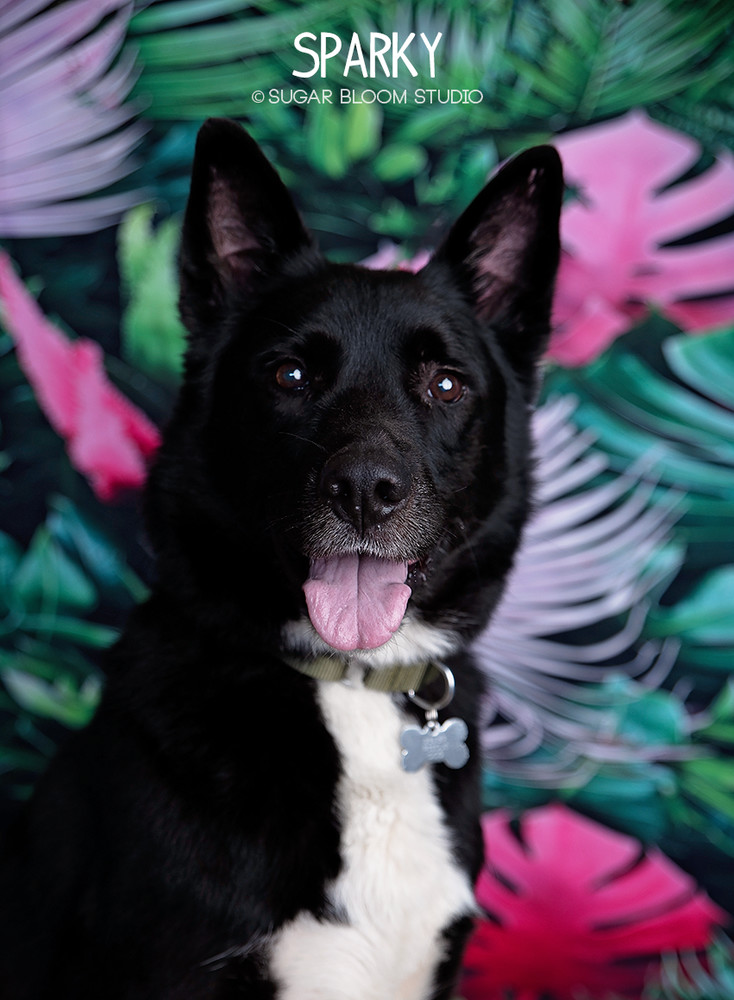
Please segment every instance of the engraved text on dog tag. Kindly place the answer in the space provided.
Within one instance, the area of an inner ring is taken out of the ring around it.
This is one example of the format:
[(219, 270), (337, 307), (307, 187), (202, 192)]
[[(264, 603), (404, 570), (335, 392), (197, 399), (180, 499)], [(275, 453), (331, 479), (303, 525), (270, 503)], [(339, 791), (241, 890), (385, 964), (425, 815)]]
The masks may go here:
[(429, 719), (423, 728), (413, 725), (405, 727), (401, 734), (402, 764), (405, 771), (412, 772), (419, 770), (425, 763), (444, 763), (448, 768), (457, 769), (463, 767), (469, 759), (469, 750), (465, 743), (468, 733), (468, 727), (462, 719), (452, 718), (439, 725), (434, 719)]

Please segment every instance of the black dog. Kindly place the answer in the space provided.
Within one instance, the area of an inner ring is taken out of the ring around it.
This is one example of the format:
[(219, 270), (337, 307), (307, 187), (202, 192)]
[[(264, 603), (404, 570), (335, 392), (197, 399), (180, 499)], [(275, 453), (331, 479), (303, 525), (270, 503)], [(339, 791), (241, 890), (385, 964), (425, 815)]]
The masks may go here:
[(451, 996), (473, 915), (472, 885), (480, 863), (477, 714), (481, 685), (466, 647), (497, 603), (528, 513), (530, 472), (529, 421), (539, 359), (547, 342), (563, 181), (557, 154), (549, 147), (533, 149), (508, 163), (482, 191), (420, 274), (329, 264), (316, 250), (279, 178), (247, 134), (230, 121), (211, 120), (199, 134), (181, 256), (181, 312), (191, 334), (183, 390), (151, 476), (147, 496), (150, 532), (158, 557), (158, 581), (108, 658), (106, 695), (92, 724), (67, 744), (11, 835), (2, 894), (0, 994), (8, 1000), (275, 998), (282, 1000), (423, 1000)]

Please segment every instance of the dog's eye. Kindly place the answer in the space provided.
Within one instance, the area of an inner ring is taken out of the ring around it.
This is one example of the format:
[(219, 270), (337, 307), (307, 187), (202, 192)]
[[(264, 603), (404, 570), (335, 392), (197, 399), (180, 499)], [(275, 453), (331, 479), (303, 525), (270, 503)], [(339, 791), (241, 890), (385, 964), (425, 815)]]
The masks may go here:
[(301, 390), (307, 387), (309, 383), (308, 377), (305, 368), (299, 363), (295, 361), (289, 361), (280, 365), (275, 374), (275, 378), (278, 385), (282, 388), (288, 390)]
[(434, 375), (428, 386), (428, 393), (433, 399), (447, 403), (452, 403), (457, 401), (464, 395), (464, 386), (454, 373), (444, 371), (440, 371)]

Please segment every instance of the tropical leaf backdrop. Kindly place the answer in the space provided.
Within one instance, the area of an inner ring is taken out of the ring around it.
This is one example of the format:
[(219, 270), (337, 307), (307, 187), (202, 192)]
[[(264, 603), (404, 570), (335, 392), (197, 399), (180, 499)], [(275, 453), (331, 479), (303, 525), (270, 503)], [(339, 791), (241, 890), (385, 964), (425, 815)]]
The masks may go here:
[[(487, 676), (484, 791), (488, 862), (477, 890), (488, 916), (471, 946), (463, 989), (467, 998), (613, 996), (707, 1000), (734, 997), (734, 958), (729, 937), (734, 897), (734, 48), (730, 0), (477, 0), (360, 0), (356, 3), (222, 0), (0, 0), (0, 474), (0, 817), (9, 821), (65, 734), (90, 720), (105, 680), (96, 662), (146, 591), (151, 565), (138, 510), (141, 484), (180, 379), (183, 332), (176, 314), (176, 247), (196, 131), (207, 115), (242, 119), (280, 168), (321, 243), (334, 259), (415, 268), (498, 162), (532, 142), (556, 142), (569, 176), (556, 321), (537, 424), (539, 507), (495, 623), (476, 645)], [(348, 80), (350, 91), (405, 90), (406, 102), (302, 103), (295, 92), (344, 87), (343, 63), (332, 59), (325, 79), (298, 80), (291, 72), (305, 65), (292, 43), (299, 32), (442, 35), (435, 80), (417, 60), (418, 76)], [(574, 982), (522, 960), (560, 928), (564, 948), (584, 947), (586, 959), (566, 962)], [(419, 92), (431, 88), (481, 94), (481, 100), (419, 103)], [(552, 883), (556, 897), (577, 899), (577, 924), (565, 909), (543, 904)], [(575, 867), (558, 844), (574, 845), (588, 862)], [(252, 92), (272, 89), (280, 100), (255, 103)]]

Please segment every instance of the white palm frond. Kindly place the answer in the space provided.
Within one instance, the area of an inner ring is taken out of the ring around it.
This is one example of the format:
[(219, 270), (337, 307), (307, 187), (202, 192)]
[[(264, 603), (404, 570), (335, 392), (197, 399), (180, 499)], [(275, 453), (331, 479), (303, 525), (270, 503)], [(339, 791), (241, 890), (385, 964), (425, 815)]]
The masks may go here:
[[(538, 409), (535, 420), (537, 508), (527, 527), (507, 589), (490, 624), (475, 642), (475, 654), (488, 679), (487, 723), (483, 731), (483, 748), (489, 767), (509, 777), (526, 777), (539, 784), (582, 775), (602, 763), (639, 759), (640, 754), (660, 755), (660, 747), (631, 746), (618, 737), (610, 680), (621, 675), (638, 679), (646, 689), (657, 686), (673, 665), (675, 645), (640, 642), (650, 592), (678, 568), (681, 553), (667, 543), (679, 497), (671, 493), (653, 502), (654, 485), (644, 482), (643, 470), (633, 468), (623, 475), (610, 474), (604, 456), (594, 451), (589, 435), (579, 432), (569, 419), (576, 403), (571, 397), (558, 397)], [(548, 751), (531, 763), (526, 758), (537, 751)]]
[(116, 222), (141, 197), (132, 191), (90, 197), (125, 178), (135, 167), (130, 155), (143, 134), (143, 127), (135, 121), (135, 108), (126, 101), (136, 76), (134, 56), (122, 49), (133, 8), (132, 0), (69, 0), (57, 4), (35, 0), (0, 2), (0, 138), (0, 237), (30, 237), (93, 232)]

